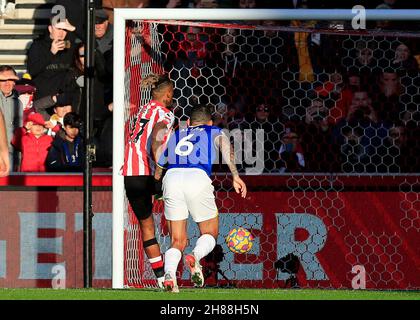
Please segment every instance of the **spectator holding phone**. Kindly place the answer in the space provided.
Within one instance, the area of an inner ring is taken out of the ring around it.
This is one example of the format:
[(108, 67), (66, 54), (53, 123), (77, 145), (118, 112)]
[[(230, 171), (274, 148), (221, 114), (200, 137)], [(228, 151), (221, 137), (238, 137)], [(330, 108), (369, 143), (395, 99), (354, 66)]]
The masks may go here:
[(65, 77), (72, 64), (73, 54), (75, 47), (73, 43), (68, 39), (68, 33), (75, 31), (75, 27), (69, 23), (68, 19), (56, 20), (54, 16), (50, 21), (47, 32), (44, 37), (34, 40), (28, 51), (27, 67), (37, 90), (35, 94), (35, 99), (41, 98), (49, 95), (53, 95), (64, 89), (65, 81)]

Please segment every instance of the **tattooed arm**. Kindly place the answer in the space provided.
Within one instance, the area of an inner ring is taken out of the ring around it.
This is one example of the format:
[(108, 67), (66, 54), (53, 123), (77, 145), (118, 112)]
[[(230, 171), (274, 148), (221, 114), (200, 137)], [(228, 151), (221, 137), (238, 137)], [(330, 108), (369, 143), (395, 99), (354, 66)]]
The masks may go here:
[(235, 162), (235, 156), (233, 147), (230, 142), (228, 137), (222, 133), (220, 136), (216, 137), (215, 142), (216, 146), (218, 147), (222, 154), (223, 159), (227, 165), (229, 169), (232, 174), (233, 180), (233, 186), (235, 190), (239, 195), (239, 192), (244, 199), (247, 193), (246, 185), (243, 180), (239, 177), (239, 174)]

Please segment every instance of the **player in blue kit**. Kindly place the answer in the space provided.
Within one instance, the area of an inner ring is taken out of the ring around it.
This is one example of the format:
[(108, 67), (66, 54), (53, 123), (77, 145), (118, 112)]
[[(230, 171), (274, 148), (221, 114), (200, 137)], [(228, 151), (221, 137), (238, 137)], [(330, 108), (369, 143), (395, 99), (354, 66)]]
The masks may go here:
[(155, 176), (158, 181), (161, 177), (164, 169), (168, 169), (163, 179), (163, 197), (165, 205), (164, 213), (168, 221), (171, 238), (171, 248), (165, 252), (165, 271), (164, 286), (168, 291), (179, 292), (176, 279), (176, 271), (187, 243), (187, 221), (189, 213), (198, 225), (200, 234), (192, 253), (185, 256), (185, 262), (191, 273), (191, 280), (195, 286), (201, 287), (205, 284), (201, 266), (199, 261), (210, 253), (215, 247), (218, 234), (218, 212), (215, 201), (214, 190), (210, 177), (213, 163), (217, 162), (220, 149), (224, 161), (232, 172), (234, 190), (245, 199), (247, 191), (245, 183), (239, 176), (234, 160), (234, 152), (228, 137), (218, 127), (212, 126), (212, 112), (209, 106), (200, 105), (192, 109), (190, 117), (190, 125), (186, 128), (176, 131), (169, 140), (165, 151), (159, 161)]

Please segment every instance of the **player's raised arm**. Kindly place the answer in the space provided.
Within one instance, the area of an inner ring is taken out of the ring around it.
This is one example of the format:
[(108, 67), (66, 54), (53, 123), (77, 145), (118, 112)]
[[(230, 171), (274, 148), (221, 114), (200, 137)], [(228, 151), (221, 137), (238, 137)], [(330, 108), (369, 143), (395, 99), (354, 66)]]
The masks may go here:
[(218, 147), (222, 154), (223, 159), (227, 165), (229, 169), (232, 174), (233, 180), (233, 186), (235, 190), (239, 195), (239, 192), (244, 199), (246, 197), (247, 191), (246, 185), (243, 180), (239, 176), (239, 174), (235, 162), (235, 156), (233, 147), (230, 142), (228, 137), (224, 133), (215, 138), (215, 143), (217, 147)]

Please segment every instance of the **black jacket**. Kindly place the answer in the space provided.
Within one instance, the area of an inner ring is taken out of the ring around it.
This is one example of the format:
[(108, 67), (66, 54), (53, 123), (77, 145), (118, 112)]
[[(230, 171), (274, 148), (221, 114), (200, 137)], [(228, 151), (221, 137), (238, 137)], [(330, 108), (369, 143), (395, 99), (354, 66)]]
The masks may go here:
[(28, 51), (28, 56), (27, 63), (28, 71), (31, 75), (37, 89), (36, 94), (36, 98), (41, 98), (50, 95), (54, 95), (58, 92), (63, 90), (66, 74), (69, 70), (72, 64), (75, 47), (73, 43), (71, 48), (60, 51), (55, 55), (50, 52), (52, 40), (48, 31), (45, 36), (34, 41)]
[[(108, 76), (105, 70), (105, 63), (102, 54), (96, 50), (95, 53), (95, 67), (94, 84), (93, 88), (94, 92), (93, 98), (94, 102), (92, 113), (92, 116), (95, 121), (103, 121), (112, 114), (108, 109), (108, 104), (112, 102), (111, 97), (105, 97), (104, 84)], [(86, 106), (86, 101), (84, 92), (82, 87), (77, 83), (77, 79), (84, 75), (78, 70), (72, 67), (66, 75), (65, 83), (63, 91), (71, 94), (73, 97), (72, 103), (73, 111), (77, 113), (81, 116), (83, 121), (85, 120)]]

